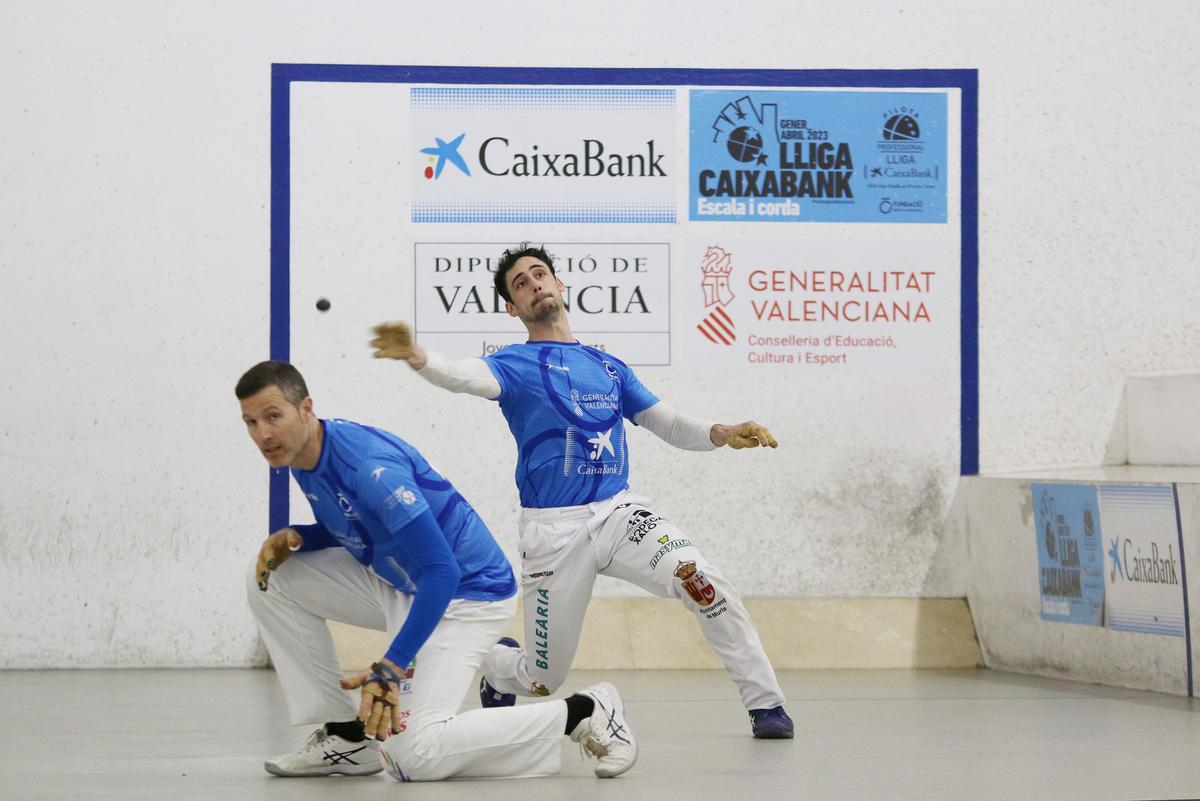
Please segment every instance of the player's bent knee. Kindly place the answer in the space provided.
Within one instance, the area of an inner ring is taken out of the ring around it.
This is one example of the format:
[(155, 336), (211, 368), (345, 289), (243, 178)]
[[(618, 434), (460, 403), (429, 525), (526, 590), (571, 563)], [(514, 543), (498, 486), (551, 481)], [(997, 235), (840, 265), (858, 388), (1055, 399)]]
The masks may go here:
[(381, 747), (381, 756), (386, 770), (395, 778), (401, 781), (435, 781), (448, 778), (454, 774), (447, 761), (438, 751), (433, 732), (411, 731), (401, 735), (394, 735), (386, 740)]
[(536, 662), (530, 661), (529, 673), (533, 680), (532, 695), (537, 696), (547, 696), (558, 690), (566, 680), (569, 667), (552, 669), (539, 667)]
[(388, 773), (399, 781), (414, 782), (436, 781), (448, 778), (452, 775), (450, 771), (440, 768), (436, 761), (418, 758), (409, 753), (398, 755), (390, 750), (381, 750), (381, 758)]

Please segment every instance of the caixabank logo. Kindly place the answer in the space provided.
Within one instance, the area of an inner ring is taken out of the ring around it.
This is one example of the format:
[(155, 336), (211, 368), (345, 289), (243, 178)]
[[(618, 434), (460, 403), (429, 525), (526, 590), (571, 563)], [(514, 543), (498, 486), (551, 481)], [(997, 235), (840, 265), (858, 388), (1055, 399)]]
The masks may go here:
[(436, 180), (441, 178), (443, 170), (448, 164), (457, 168), (459, 172), (469, 177), (472, 173), (460, 151), (460, 147), (467, 136), (464, 132), (449, 141), (445, 141), (440, 137), (435, 137), (435, 145), (421, 148), (420, 152), (427, 156), (428, 163), (421, 172), (426, 180)]
[[(945, 222), (946, 190), (941, 168), (945, 160), (945, 94), (941, 93), (825, 91), (815, 90), (697, 90), (690, 93), (689, 146), (689, 219), (699, 221), (791, 222)], [(914, 213), (896, 216), (901, 209)], [(880, 109), (890, 112), (880, 120)]]
[(1108, 554), (1110, 559), (1109, 584), (1115, 584), (1118, 580), (1139, 583), (1170, 585), (1179, 585), (1179, 576), (1178, 563), (1173, 552), (1174, 545), (1168, 544), (1161, 554), (1157, 542), (1149, 542), (1148, 553), (1144, 551), (1128, 538), (1123, 539), (1117, 538), (1110, 540)]
[[(667, 177), (664, 161), (665, 154), (658, 150), (654, 139), (647, 140), (640, 152), (626, 153), (614, 152), (598, 139), (584, 138), (566, 152), (546, 152), (537, 142), (523, 146), (504, 136), (490, 136), (482, 140), (473, 154), (478, 173), (500, 178), (628, 178)], [(451, 164), (463, 175), (471, 178), (472, 172), (461, 150), (467, 134), (463, 133), (448, 142), (435, 136), (435, 144), (419, 149), (428, 162), (421, 172), (426, 179), (439, 180), (446, 165)]]
[(411, 143), (415, 169), (412, 184), (412, 222), (676, 222), (673, 182), (675, 175), (674, 90), (466, 87), (412, 88)]

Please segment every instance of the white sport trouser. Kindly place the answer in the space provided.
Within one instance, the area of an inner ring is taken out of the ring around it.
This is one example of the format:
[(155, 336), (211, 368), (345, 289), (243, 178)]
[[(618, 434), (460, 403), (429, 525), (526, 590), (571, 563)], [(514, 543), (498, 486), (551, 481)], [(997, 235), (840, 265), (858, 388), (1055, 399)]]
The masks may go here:
[[(401, 688), (401, 710), (407, 714), (403, 731), (388, 738), (382, 746), (412, 782), (457, 777), (528, 777), (558, 773), (567, 712), (565, 703), (553, 702), (459, 712), (483, 659), (506, 629), (515, 609), (515, 598), (499, 602), (453, 600), (438, 626), (416, 656), (412, 679)], [(412, 597), (398, 592), (340, 547), (323, 550), (294, 554), (271, 575), (268, 592), (259, 591), (252, 567), (247, 586), (249, 605), (279, 676), (293, 724), (352, 720), (357, 716), (359, 691), (348, 692), (339, 688), (340, 671), (326, 619), (395, 634), (405, 621)]]
[(494, 646), (483, 663), (488, 682), (501, 692), (543, 696), (557, 689), (566, 677), (577, 650), (583, 620), (597, 573), (623, 579), (661, 597), (676, 597), (696, 615), (704, 636), (722, 661), (735, 684), (747, 709), (768, 708), (784, 704), (783, 694), (753, 624), (736, 590), (678, 529), (646, 508), (646, 499), (624, 491), (608, 499), (583, 506), (548, 509), (523, 509), (520, 524), (524, 610), (524, 650)]

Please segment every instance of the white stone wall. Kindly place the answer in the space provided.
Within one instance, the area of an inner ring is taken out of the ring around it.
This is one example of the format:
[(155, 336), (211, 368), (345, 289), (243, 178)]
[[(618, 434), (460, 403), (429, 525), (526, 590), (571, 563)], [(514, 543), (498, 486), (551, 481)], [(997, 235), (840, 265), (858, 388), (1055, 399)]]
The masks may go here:
[[(1123, 378), (1129, 373), (1192, 367), (1199, 342), (1196, 211), (1200, 171), (1191, 146), (1198, 121), (1196, 29), (1200, 8), (1190, 2), (966, 5), (948, 2), (894, 4), (617, 2), (584, 10), (573, 4), (236, 3), (41, 4), (17, 0), (0, 11), (0, 337), (0, 666), (245, 665), (263, 660), (242, 596), (242, 575), (265, 528), (266, 472), (241, 429), (230, 387), (244, 368), (268, 354), (269, 68), (272, 62), (509, 66), (781, 68), (978, 68), (980, 72), (980, 339), (981, 469), (1100, 463), (1113, 455)], [(709, 378), (656, 369), (647, 374), (663, 397), (704, 399), (687, 410), (729, 420), (751, 415), (771, 424), (789, 448), (776, 454), (681, 454), (639, 435), (634, 480), (705, 547), (749, 596), (963, 596), (967, 590), (962, 541), (939, 533), (956, 486), (957, 439), (940, 432), (903, 431), (903, 407), (921, 398), (872, 395), (861, 386), (715, 386)], [(495, 409), (468, 398), (447, 400), (390, 366), (363, 363), (360, 386), (314, 388), (321, 413), (370, 420), (399, 430), (428, 452), (478, 505), (512, 555), (511, 444)], [(389, 393), (421, 423), (377, 419), (373, 393)], [(862, 421), (852, 432), (828, 430), (822, 411), (850, 404)], [(345, 359), (363, 359), (362, 342), (346, 343)], [(685, 468), (698, 474), (686, 483), (671, 478)], [(602, 582), (602, 593), (630, 592)]]

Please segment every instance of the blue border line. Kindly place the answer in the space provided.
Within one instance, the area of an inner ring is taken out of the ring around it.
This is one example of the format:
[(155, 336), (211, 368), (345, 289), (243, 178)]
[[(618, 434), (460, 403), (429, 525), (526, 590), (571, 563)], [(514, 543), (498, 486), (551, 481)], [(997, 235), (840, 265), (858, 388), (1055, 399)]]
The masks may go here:
[(1175, 512), (1179, 550), (1180, 570), (1183, 595), (1184, 626), (1185, 640), (1187, 676), (1187, 693), (1189, 697), (1194, 697), (1192, 642), (1188, 594), (1188, 589), (1181, 517), (1177, 484), (1171, 484), (1175, 505)]
[(290, 81), (364, 83), (497, 84), (520, 85), (564, 84), (579, 85), (716, 85), (770, 87), (836, 87), (840, 86), (894, 88), (975, 88), (977, 70), (965, 69), (862, 70), (752, 70), (680, 68), (520, 68), (354, 65), (277, 63), (272, 65), (272, 76)]
[(960, 375), (960, 474), (975, 475), (979, 472), (979, 372), (978, 347), (978, 76), (975, 70), (964, 70), (961, 103), (962, 120), (960, 149), (961, 161), (960, 231), (961, 262), (960, 293), (961, 324), (960, 335), (961, 360)]
[[(291, 80), (279, 71), (272, 69), (270, 119), (271, 127), (270, 158), (271, 164), (270, 257), (270, 359), (290, 361), (290, 84)], [(269, 530), (274, 531), (288, 525), (289, 475), (287, 469), (270, 469), (269, 490)]]
[[(961, 297), (960, 474), (976, 475), (979, 468), (978, 282), (978, 71), (973, 69), (856, 70), (763, 70), (672, 68), (517, 68), (275, 63), (271, 72), (271, 243), (270, 336), (271, 358), (288, 360), (290, 354), (290, 83), (294, 82), (543, 85), (642, 85), (759, 87), (956, 88), (962, 91), (960, 232), (961, 252)], [(286, 526), (288, 511), (288, 471), (272, 470), (270, 488), (270, 530)]]

